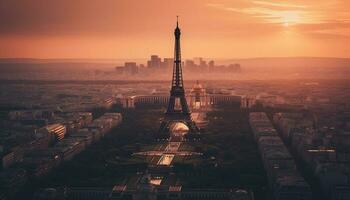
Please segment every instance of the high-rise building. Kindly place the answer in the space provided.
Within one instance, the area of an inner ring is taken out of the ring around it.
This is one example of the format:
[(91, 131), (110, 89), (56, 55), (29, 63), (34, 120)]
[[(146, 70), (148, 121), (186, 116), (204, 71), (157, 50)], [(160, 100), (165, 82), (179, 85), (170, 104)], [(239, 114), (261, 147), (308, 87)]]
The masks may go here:
[(174, 59), (172, 58), (164, 58), (164, 62), (162, 63), (164, 67), (164, 68), (169, 69), (171, 69), (174, 63)]
[(137, 62), (126, 62), (124, 68), (124, 73), (131, 75), (137, 74), (138, 72), (138, 67), (136, 63)]
[(208, 66), (206, 62), (207, 61), (201, 60), (199, 66), (199, 70), (202, 72), (207, 72), (208, 70)]
[(151, 55), (151, 60), (147, 61), (147, 67), (150, 68), (154, 68), (156, 69), (161, 67), (161, 58), (157, 55)]
[(210, 62), (209, 60), (208, 67), (208, 71), (210, 72), (214, 72), (215, 70), (215, 63), (212, 59)]
[(201, 57), (196, 57), (193, 59), (195, 64), (198, 65), (200, 65), (203, 60), (203, 58)]
[(197, 70), (196, 69), (196, 66), (194, 61), (192, 60), (186, 60), (185, 63), (186, 70), (193, 71)]

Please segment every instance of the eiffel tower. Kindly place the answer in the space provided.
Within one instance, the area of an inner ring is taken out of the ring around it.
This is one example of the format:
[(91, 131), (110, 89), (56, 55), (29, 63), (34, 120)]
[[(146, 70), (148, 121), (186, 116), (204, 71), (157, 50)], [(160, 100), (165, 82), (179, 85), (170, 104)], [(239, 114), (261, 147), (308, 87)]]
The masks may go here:
[(170, 126), (174, 123), (180, 122), (185, 124), (189, 129), (189, 133), (198, 133), (199, 130), (195, 123), (192, 119), (185, 96), (185, 92), (184, 88), (182, 71), (181, 62), (180, 36), (181, 33), (178, 24), (178, 19), (176, 27), (174, 32), (175, 38), (174, 61), (173, 74), (172, 79), (172, 83), (169, 100), (168, 107), (160, 127), (161, 132), (169, 132)]

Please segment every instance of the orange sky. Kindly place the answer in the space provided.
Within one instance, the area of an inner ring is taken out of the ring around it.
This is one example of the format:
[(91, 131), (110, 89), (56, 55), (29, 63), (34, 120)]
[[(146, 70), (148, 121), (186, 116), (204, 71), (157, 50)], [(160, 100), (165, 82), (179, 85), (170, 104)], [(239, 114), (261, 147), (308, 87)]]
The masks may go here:
[(176, 15), (180, 15), (180, 25), (182, 32), (182, 56), (188, 58), (199, 56), (213, 58), (233, 58), (291, 56), (342, 57), (350, 57), (350, 1), (346, 0), (221, 0), (54, 0), (50, 1), (40, 0), (6, 0), (0, 2), (0, 57), (62, 58), (144, 58), (152, 54), (158, 54), (164, 57), (171, 57), (173, 53), (173, 30), (175, 25)]

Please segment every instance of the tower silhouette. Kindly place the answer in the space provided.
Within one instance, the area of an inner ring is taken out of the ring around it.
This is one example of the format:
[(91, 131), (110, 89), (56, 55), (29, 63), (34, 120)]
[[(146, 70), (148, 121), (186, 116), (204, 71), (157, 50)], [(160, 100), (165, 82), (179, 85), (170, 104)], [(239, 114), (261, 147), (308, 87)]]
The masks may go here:
[(185, 92), (183, 80), (181, 61), (180, 37), (181, 33), (178, 24), (178, 19), (174, 33), (175, 37), (174, 60), (174, 64), (173, 71), (171, 88), (169, 101), (166, 113), (162, 122), (160, 129), (161, 132), (169, 132), (169, 129), (172, 123), (181, 122), (185, 124), (189, 129), (189, 133), (195, 133), (199, 131), (198, 127), (196, 125), (192, 119), (185, 96)]

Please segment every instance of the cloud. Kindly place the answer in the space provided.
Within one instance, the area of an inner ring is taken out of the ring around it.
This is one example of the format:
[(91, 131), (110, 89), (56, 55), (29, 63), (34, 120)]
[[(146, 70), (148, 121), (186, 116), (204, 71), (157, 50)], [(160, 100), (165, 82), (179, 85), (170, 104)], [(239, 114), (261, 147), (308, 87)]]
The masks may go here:
[(266, 24), (276, 24), (293, 25), (301, 33), (309, 34), (309, 33), (326, 35), (336, 35), (343, 36), (350, 35), (350, 32), (347, 28), (350, 17), (350, 10), (344, 7), (348, 4), (344, 1), (335, 1), (331, 2), (322, 0), (316, 1), (310, 0), (307, 4), (297, 1), (285, 1), (282, 3), (279, 1), (274, 1), (253, 0), (245, 4), (245, 6), (233, 6), (229, 3), (216, 4), (206, 4), (210, 7), (240, 14), (254, 18), (256, 22)]
[[(0, 42), (2, 46), (1, 50), (8, 56), (50, 56), (69, 55), (71, 51), (75, 56), (96, 55), (101, 57), (105, 56), (105, 50), (109, 49), (110, 56), (118, 53), (126, 57), (133, 55), (146, 56), (145, 52), (169, 51), (171, 56), (172, 42), (172, 34), (175, 18), (179, 14), (183, 37), (184, 45), (189, 44), (186, 49), (194, 54), (219, 55), (225, 54), (230, 56), (233, 52), (251, 55), (251, 49), (261, 50), (255, 46), (268, 46), (273, 43), (277, 45), (270, 51), (282, 55), (288, 51), (279, 48), (284, 41), (293, 44), (304, 44), (310, 41), (310, 46), (316, 46), (322, 44), (327, 47), (336, 42), (344, 44), (348, 41), (344, 36), (350, 36), (349, 24), (350, 20), (350, 2), (346, 0), (237, 0), (179, 0), (175, 1), (167, 0), (149, 0), (145, 1), (135, 0), (65, 0), (53, 1), (31, 0), (12, 0), (0, 1)], [(345, 45), (341, 48), (329, 48), (329, 53), (334, 51), (344, 53), (348, 47)], [(313, 41), (317, 37), (331, 38), (326, 45), (323, 39)], [(342, 39), (338, 39), (333, 35), (341, 35)], [(203, 47), (211, 45), (214, 47), (206, 49)], [(303, 48), (297, 50), (302, 54)], [(288, 22), (288, 27), (282, 24)], [(5, 54), (0, 52), (0, 56)]]
[(252, 17), (259, 18), (264, 20), (264, 23), (285, 23), (287, 22), (292, 24), (313, 23), (321, 23), (321, 21), (317, 16), (317, 15), (307, 11), (301, 10), (292, 9), (288, 10), (278, 10), (270, 8), (260, 7), (235, 8), (233, 7), (223, 7), (220, 5), (211, 5), (211, 6), (224, 9), (225, 10), (249, 15)]
[(278, 7), (287, 8), (307, 8), (307, 6), (305, 5), (299, 5), (284, 3), (280, 3), (265, 1), (253, 1), (254, 4), (266, 6)]

